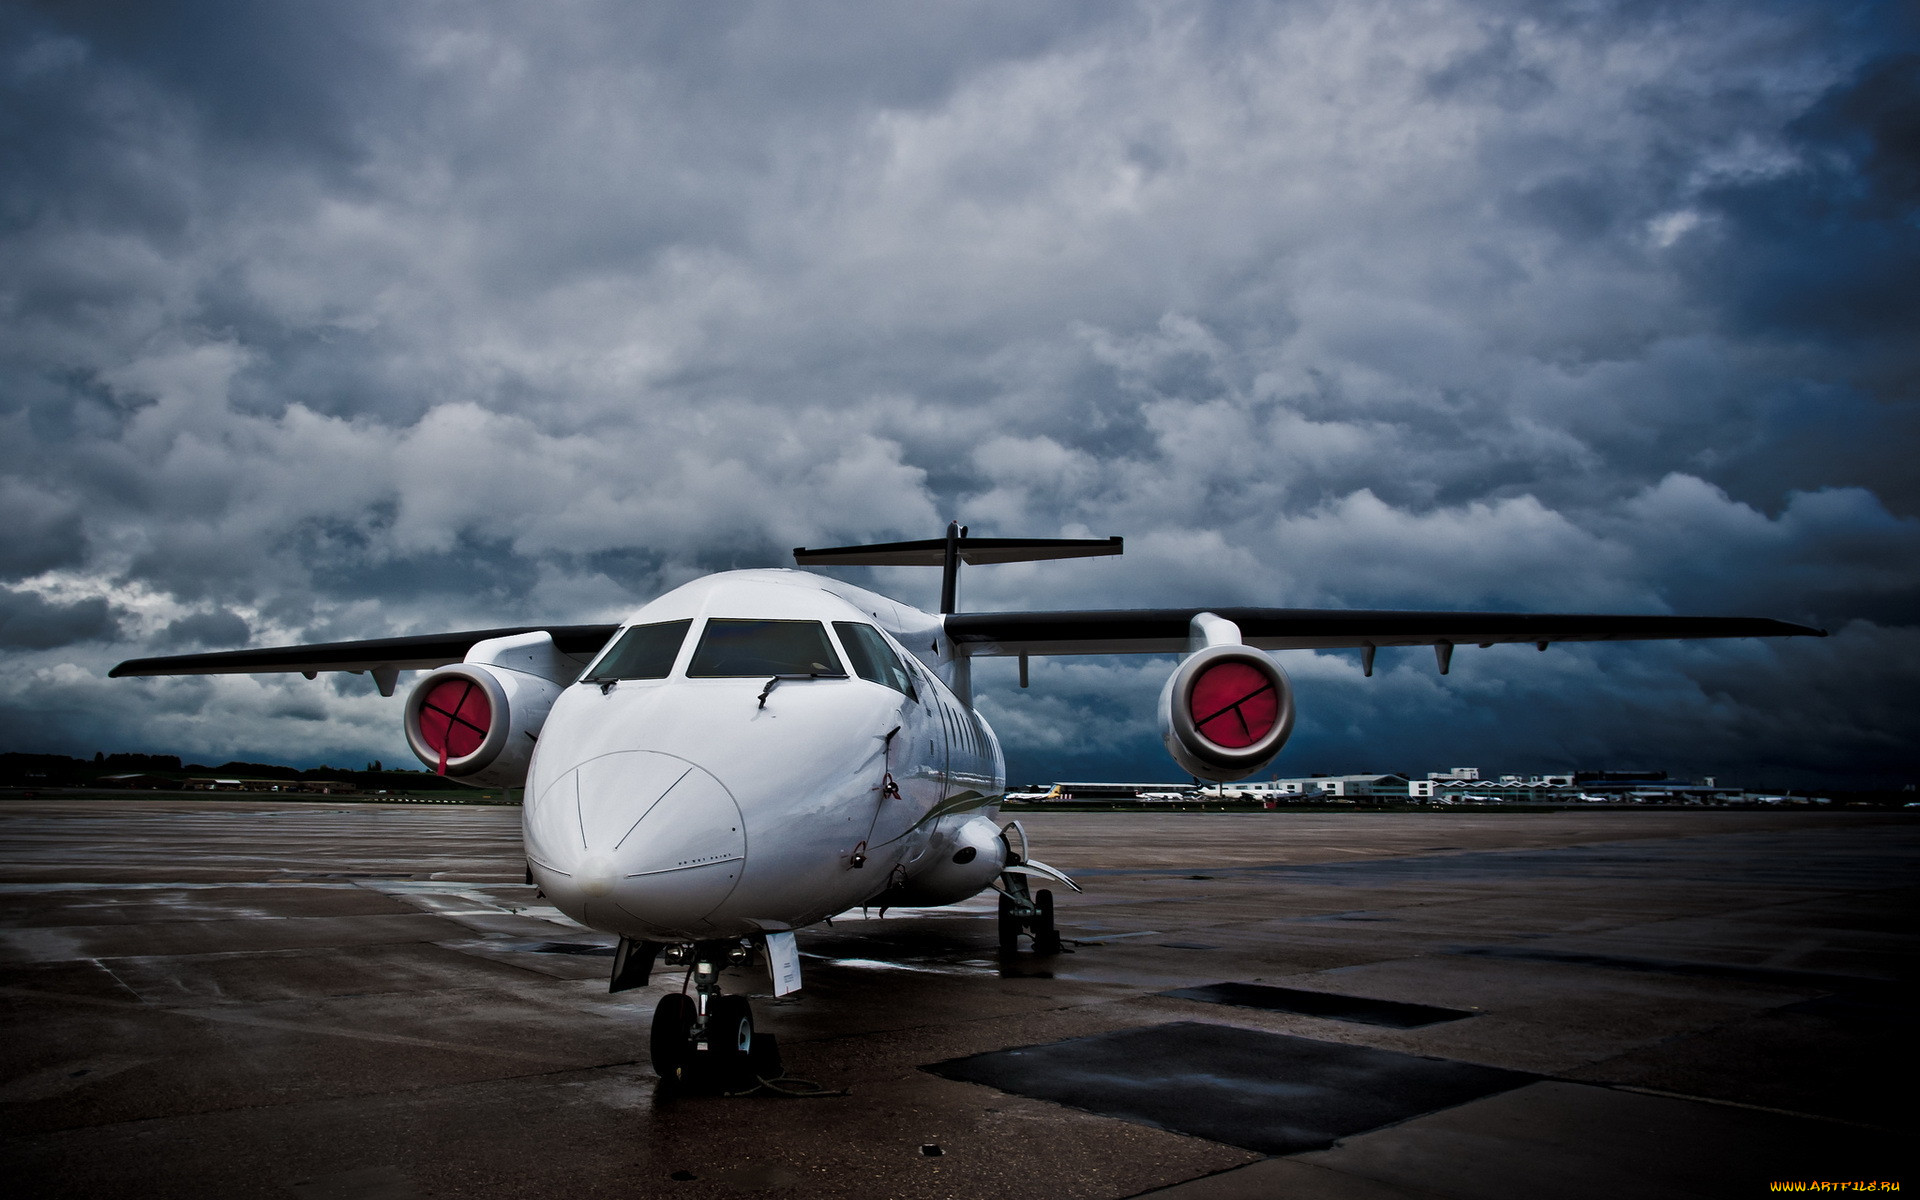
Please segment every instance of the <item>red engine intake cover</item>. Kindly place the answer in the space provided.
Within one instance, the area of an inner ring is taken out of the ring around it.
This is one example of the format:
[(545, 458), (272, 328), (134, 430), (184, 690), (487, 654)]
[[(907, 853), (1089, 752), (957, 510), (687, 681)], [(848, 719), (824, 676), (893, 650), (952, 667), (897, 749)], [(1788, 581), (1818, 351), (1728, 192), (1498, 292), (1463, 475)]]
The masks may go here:
[(442, 774), (449, 758), (463, 758), (474, 753), (485, 742), (493, 717), (493, 706), (485, 689), (471, 679), (452, 677), (436, 681), (423, 698), (418, 720), (421, 738), (438, 756)]
[(1295, 721), (1291, 687), (1280, 666), (1259, 650), (1241, 645), (1217, 644), (1196, 650), (1170, 675), (1160, 701), (1161, 733), (1169, 752), (1184, 769), (1198, 777), (1221, 781), (1243, 778), (1268, 764), (1289, 738)]
[(464, 779), (490, 767), (506, 745), (511, 722), (508, 695), (486, 665), (453, 664), (440, 668), (419, 682), (408, 698), (404, 723), (406, 736), (417, 757), (440, 774)]
[(1187, 703), (1194, 727), (1204, 738), (1222, 747), (1237, 749), (1257, 744), (1272, 731), (1280, 716), (1280, 697), (1273, 677), (1246, 662), (1227, 660), (1205, 667), (1192, 683)]

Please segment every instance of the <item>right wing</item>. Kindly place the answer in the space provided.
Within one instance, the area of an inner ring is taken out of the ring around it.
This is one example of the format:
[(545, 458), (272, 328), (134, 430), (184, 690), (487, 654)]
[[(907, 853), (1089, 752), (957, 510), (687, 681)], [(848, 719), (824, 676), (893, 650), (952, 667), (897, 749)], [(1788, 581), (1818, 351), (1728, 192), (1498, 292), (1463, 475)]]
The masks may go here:
[(1237, 625), (1246, 644), (1263, 650), (1356, 648), (1425, 645), (1445, 646), (1551, 642), (1790, 636), (1826, 636), (1823, 630), (1766, 618), (1315, 609), (1221, 607), (1203, 608), (949, 614), (943, 619), (948, 636), (964, 654), (983, 656), (1054, 655), (1117, 653), (1184, 653), (1190, 649), (1190, 621), (1201, 612), (1211, 612)]

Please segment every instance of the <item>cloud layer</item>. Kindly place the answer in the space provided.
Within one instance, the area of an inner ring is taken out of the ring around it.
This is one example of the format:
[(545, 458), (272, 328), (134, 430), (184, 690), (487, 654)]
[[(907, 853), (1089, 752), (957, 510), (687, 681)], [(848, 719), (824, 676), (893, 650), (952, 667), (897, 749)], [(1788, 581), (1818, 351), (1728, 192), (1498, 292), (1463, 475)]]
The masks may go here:
[[(0, 14), (0, 470), (0, 711), (17, 749), (402, 760), (397, 711), (360, 681), (104, 680), (109, 665), (135, 653), (617, 616), (651, 593), (714, 568), (776, 564), (789, 546), (930, 535), (952, 516), (985, 533), (1127, 535), (1124, 560), (973, 571), (964, 598), (973, 609), (1204, 603), (1737, 613), (1800, 619), (1839, 631), (1824, 643), (1466, 652), (1445, 681), (1408, 661), (1367, 682), (1340, 656), (1289, 656), (1305, 708), (1285, 770), (1652, 765), (1778, 782), (1906, 780), (1913, 766), (1920, 499), (1911, 465), (1920, 359), (1920, 40), (1900, 5), (1442, 3), (731, 5), (714, 11), (622, 5), (160, 5)], [(1016, 775), (1170, 775), (1149, 721), (1164, 663), (1046, 663), (1025, 694), (995, 665), (981, 670)], [(935, 586), (922, 572), (874, 571), (861, 579), (925, 604)]]

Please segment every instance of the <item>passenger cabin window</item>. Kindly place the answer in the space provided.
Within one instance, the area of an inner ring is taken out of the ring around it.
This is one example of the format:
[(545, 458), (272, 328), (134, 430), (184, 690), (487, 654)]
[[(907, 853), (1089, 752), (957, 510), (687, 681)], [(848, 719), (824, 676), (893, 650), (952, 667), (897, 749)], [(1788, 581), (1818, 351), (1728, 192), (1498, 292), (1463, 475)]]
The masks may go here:
[(688, 677), (715, 677), (793, 675), (845, 676), (845, 672), (829, 642), (823, 625), (817, 621), (730, 619), (709, 619), (687, 670)]
[(581, 680), (587, 683), (606, 683), (618, 680), (661, 679), (668, 676), (680, 648), (691, 625), (691, 619), (636, 626), (627, 629)]
[(854, 672), (860, 678), (889, 687), (917, 700), (917, 694), (911, 676), (878, 630), (862, 622), (834, 622), (834, 627), (850, 661)]

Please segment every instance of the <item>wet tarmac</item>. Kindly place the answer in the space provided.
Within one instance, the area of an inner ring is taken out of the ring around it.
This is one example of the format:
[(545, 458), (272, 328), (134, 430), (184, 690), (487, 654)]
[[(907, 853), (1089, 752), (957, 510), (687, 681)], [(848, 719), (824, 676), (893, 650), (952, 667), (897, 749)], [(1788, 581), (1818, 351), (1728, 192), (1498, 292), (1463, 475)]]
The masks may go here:
[(1077, 875), (1088, 893), (1059, 900), (1067, 954), (999, 953), (990, 904), (846, 917), (802, 934), (804, 991), (773, 1001), (762, 975), (738, 975), (792, 1075), (844, 1096), (667, 1097), (644, 1060), (651, 1007), (678, 979), (610, 996), (611, 938), (573, 925), (523, 885), (516, 809), (231, 800), (0, 799), (0, 1168), (17, 1193), (38, 1196), (260, 1196), (374, 1200), (429, 1196), (1300, 1197), (1753, 1196), (1780, 1182), (1899, 1180), (1912, 1162), (1914, 985), (1920, 937), (1920, 821), (1905, 813), (1632, 811), (1507, 814), (1042, 814), (1023, 817), (1037, 856)]

